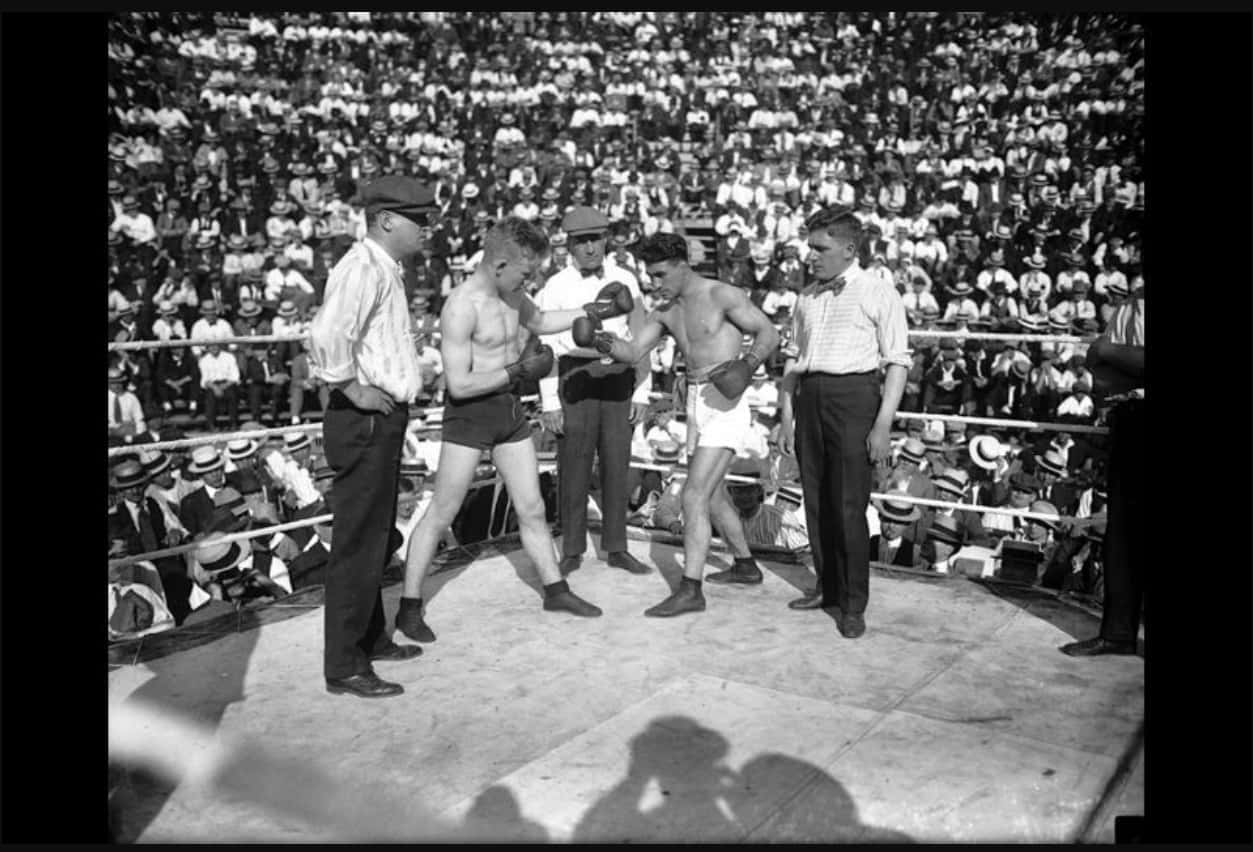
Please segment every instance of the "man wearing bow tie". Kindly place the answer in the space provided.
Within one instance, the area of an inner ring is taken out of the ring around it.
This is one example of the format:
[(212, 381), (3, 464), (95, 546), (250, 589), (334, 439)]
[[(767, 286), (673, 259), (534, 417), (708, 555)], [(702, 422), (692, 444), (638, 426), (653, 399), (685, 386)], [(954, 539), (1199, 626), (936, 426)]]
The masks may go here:
[[(587, 540), (587, 508), (594, 458), (599, 458), (603, 526), (601, 540), (609, 565), (638, 574), (650, 571), (627, 551), (626, 525), (631, 435), (635, 424), (647, 409), (651, 382), (650, 362), (646, 358), (635, 364), (605, 363), (596, 349), (575, 346), (571, 332), (543, 336), (542, 342), (552, 347), (558, 359), (552, 373), (540, 382), (543, 425), (558, 436), (559, 487), (562, 542), (561, 572), (564, 576), (580, 566)], [(576, 207), (563, 218), (562, 227), (567, 234), (573, 264), (552, 276), (535, 297), (541, 311), (575, 310), (597, 300), (603, 289), (617, 281), (630, 293), (633, 305), (627, 315), (604, 320), (604, 329), (629, 340), (644, 324), (642, 295), (635, 275), (618, 265), (605, 265), (606, 237), (610, 221), (594, 207)]]
[[(863, 237), (860, 219), (841, 208), (824, 208), (808, 219), (809, 263), (813, 283), (802, 292), (793, 315), (792, 345), (780, 390), (780, 449), (787, 455), (795, 454), (799, 466), (817, 579), (816, 589), (793, 607), (838, 609), (837, 626), (844, 637), (857, 638), (864, 633), (869, 580), (869, 533), (866, 515), (874, 468), (890, 459), (890, 427), (903, 393), (911, 361), (904, 303), (892, 284), (867, 274), (856, 261)], [(886, 365), (886, 379), (881, 379), (880, 366)]]

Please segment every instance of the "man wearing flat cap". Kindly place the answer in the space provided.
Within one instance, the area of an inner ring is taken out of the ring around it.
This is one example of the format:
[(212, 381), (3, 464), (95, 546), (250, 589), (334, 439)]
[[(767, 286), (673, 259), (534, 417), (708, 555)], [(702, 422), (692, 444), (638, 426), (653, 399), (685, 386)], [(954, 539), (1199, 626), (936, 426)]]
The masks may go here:
[[(626, 525), (631, 436), (635, 423), (646, 411), (652, 375), (647, 358), (636, 364), (607, 363), (596, 349), (576, 346), (571, 332), (543, 336), (543, 342), (552, 347), (557, 358), (553, 372), (540, 382), (543, 426), (558, 436), (559, 492), (562, 550), (561, 573), (566, 575), (580, 566), (587, 541), (587, 507), (594, 459), (599, 459), (603, 525), (601, 540), (609, 565), (640, 574), (650, 571), (627, 551)], [(573, 264), (552, 276), (535, 298), (542, 311), (574, 310), (596, 301), (631, 301), (630, 313), (603, 321), (604, 329), (631, 340), (644, 323), (642, 294), (635, 276), (618, 265), (606, 266), (605, 257), (609, 220), (595, 208), (576, 205), (562, 220)]]
[(325, 587), (324, 670), (328, 692), (371, 698), (399, 695), (404, 689), (375, 675), (372, 661), (408, 659), (421, 653), (417, 646), (398, 647), (387, 634), (380, 585), (388, 559), (388, 535), (394, 524), (399, 468), (409, 406), (421, 388), (421, 374), (404, 286), (403, 262), (421, 248), (422, 229), (434, 211), (434, 195), (426, 185), (404, 176), (385, 176), (363, 185), (359, 195), (366, 212), (367, 235), (344, 255), (329, 274), (324, 303), (312, 322), (309, 359), (315, 375), (331, 388), (323, 427), (326, 459), (335, 476), (331, 494), (336, 510)]

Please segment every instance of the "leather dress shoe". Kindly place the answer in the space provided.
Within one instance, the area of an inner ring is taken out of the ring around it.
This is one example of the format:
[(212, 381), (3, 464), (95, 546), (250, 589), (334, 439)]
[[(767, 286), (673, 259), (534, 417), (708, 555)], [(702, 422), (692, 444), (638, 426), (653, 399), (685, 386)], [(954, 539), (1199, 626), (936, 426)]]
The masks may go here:
[(753, 559), (734, 559), (731, 568), (722, 571), (714, 572), (706, 576), (705, 580), (716, 583), (750, 585), (760, 584), (764, 581), (761, 569)]
[(1098, 636), (1087, 640), (1070, 643), (1060, 646), (1059, 650), (1066, 655), (1074, 657), (1081, 657), (1103, 655), (1135, 655), (1137, 651), (1137, 643), (1133, 640), (1126, 640), (1122, 641), (1110, 640)]
[(844, 614), (842, 618), (837, 619), (837, 627), (842, 635), (846, 638), (853, 639), (861, 637), (865, 633), (866, 627), (863, 615), (850, 613)]
[(698, 589), (681, 583), (680, 588), (659, 604), (646, 610), (644, 615), (651, 617), (670, 617), (689, 612), (705, 611), (706, 605), (702, 592)]
[(567, 576), (574, 571), (581, 567), (582, 555), (574, 555), (572, 556), (566, 556), (562, 558), (559, 564), (559, 571), (562, 576)]
[(383, 680), (371, 671), (344, 678), (326, 678), (326, 685), (327, 691), (333, 694), (350, 694), (365, 698), (376, 698), (389, 697), (402, 694), (404, 690), (401, 685)]
[(653, 569), (636, 559), (633, 555), (626, 551), (610, 552), (606, 561), (609, 566), (623, 569), (633, 574), (647, 574)]
[(807, 593), (803, 597), (792, 600), (788, 604), (789, 608), (795, 610), (809, 610), (822, 608), (823, 593), (821, 587), (815, 587), (813, 590)]
[(390, 641), (388, 644), (372, 652), (368, 657), (370, 661), (402, 661), (422, 655), (422, 647), (415, 645), (403, 645)]

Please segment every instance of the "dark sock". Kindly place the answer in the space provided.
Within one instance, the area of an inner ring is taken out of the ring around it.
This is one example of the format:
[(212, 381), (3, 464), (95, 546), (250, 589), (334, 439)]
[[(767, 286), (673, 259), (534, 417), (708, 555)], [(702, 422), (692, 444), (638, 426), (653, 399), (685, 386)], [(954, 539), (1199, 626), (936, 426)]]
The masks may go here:
[(544, 586), (545, 597), (553, 597), (559, 594), (570, 592), (567, 581), (563, 580)]
[(410, 598), (402, 596), (400, 599), (400, 605), (401, 609), (415, 609), (421, 612), (422, 604), (422, 597)]
[(751, 555), (748, 557), (736, 557), (733, 562), (735, 567), (751, 569), (759, 567)]
[(700, 592), (702, 580), (694, 580), (685, 576), (681, 578), (680, 592), (685, 588), (689, 588), (696, 592)]

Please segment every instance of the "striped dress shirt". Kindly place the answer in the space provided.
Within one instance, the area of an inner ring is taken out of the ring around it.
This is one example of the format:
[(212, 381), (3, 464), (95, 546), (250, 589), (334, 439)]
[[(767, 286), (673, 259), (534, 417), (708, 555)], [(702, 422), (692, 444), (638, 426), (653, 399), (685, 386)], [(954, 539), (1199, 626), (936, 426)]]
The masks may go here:
[(398, 402), (411, 403), (422, 386), (414, 329), (404, 289), (402, 267), (373, 239), (366, 237), (352, 247), (332, 270), (326, 286), (324, 303), (312, 323), (310, 339), (310, 365), (317, 377), (330, 384), (356, 379), (358, 383), (382, 389)]
[(905, 307), (902, 298), (892, 285), (868, 273), (855, 263), (845, 272), (845, 288), (837, 294), (830, 291), (818, 293), (816, 284), (806, 287), (799, 296), (792, 322), (793, 349), (785, 354), (798, 358), (794, 371), (801, 373), (855, 374), (879, 369), (881, 365), (896, 364), (908, 369), (913, 361), (908, 339)]
[[(1143, 294), (1129, 299), (1117, 308), (1110, 320), (1108, 327), (1110, 342), (1114, 344), (1145, 347), (1144, 301)], [(1145, 398), (1144, 388), (1140, 387), (1132, 390), (1127, 393), (1109, 397), (1106, 401), (1114, 401), (1124, 398)]]

